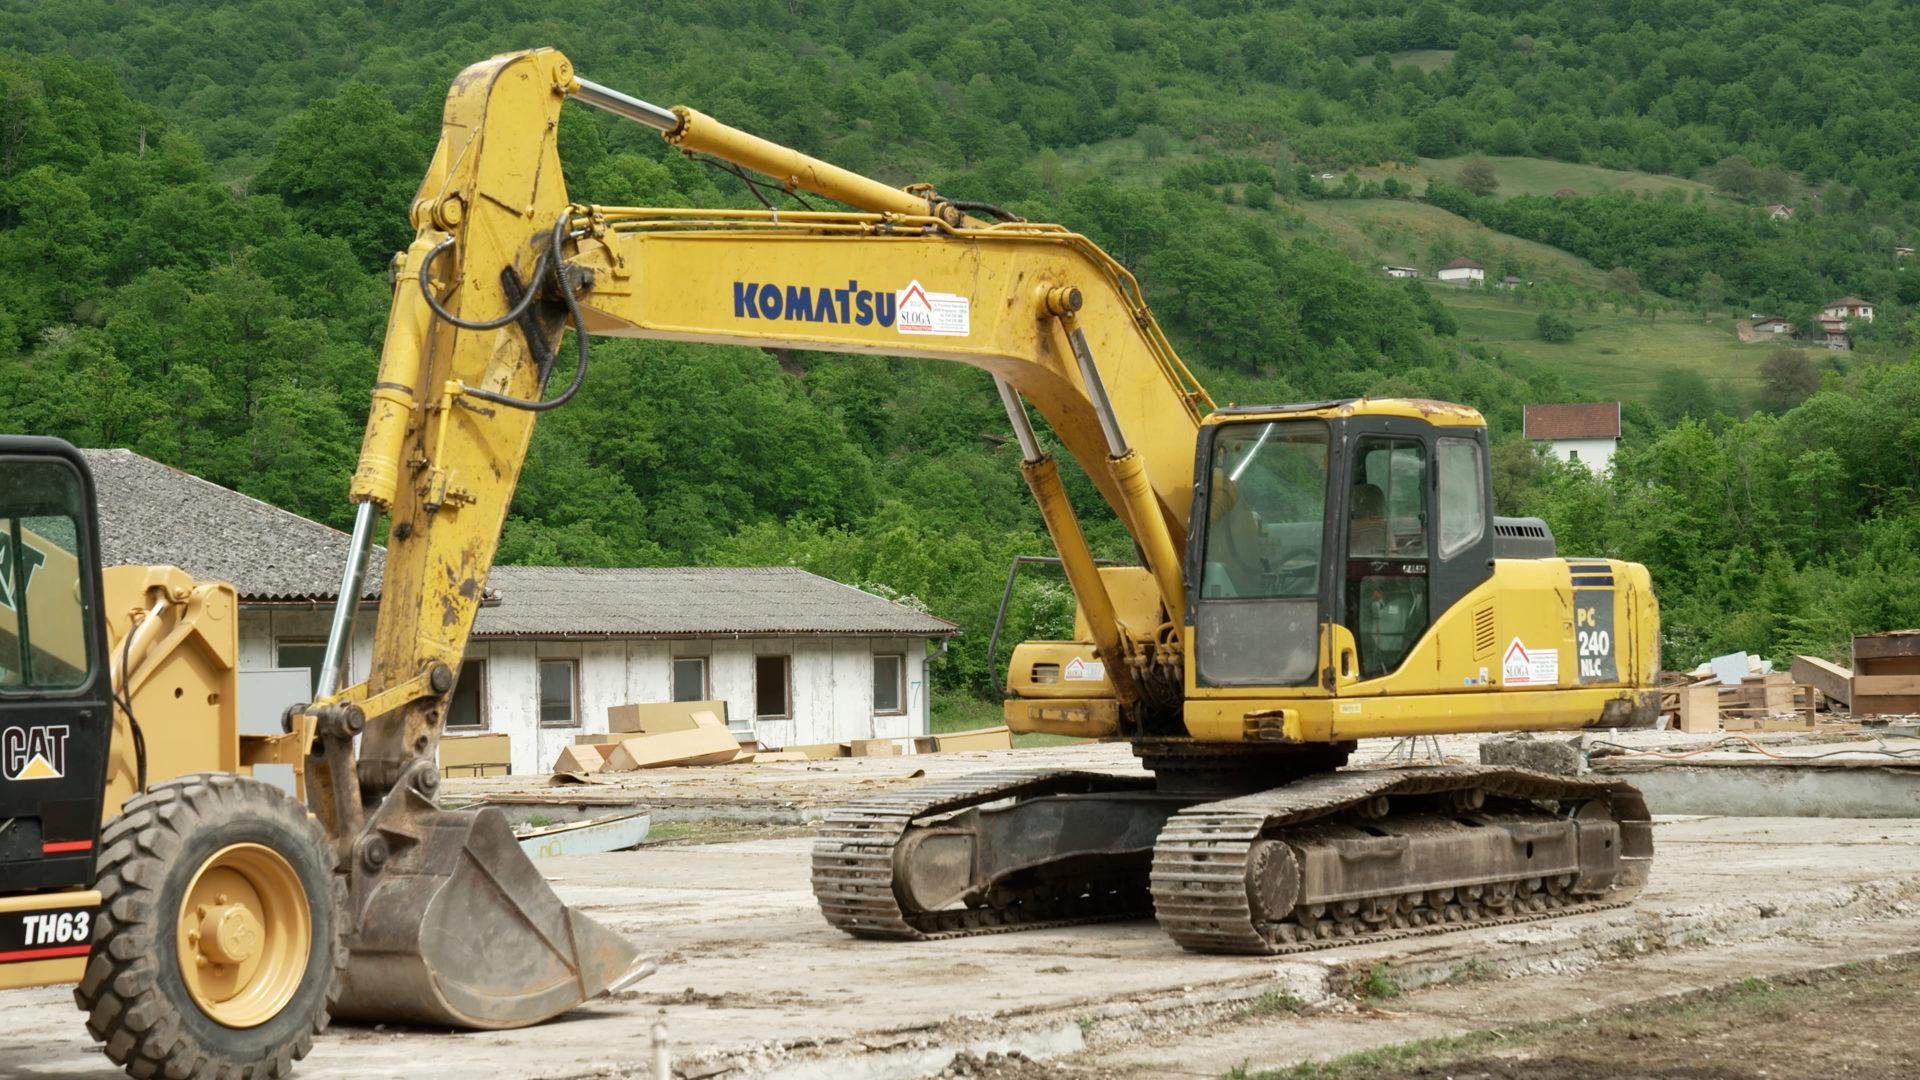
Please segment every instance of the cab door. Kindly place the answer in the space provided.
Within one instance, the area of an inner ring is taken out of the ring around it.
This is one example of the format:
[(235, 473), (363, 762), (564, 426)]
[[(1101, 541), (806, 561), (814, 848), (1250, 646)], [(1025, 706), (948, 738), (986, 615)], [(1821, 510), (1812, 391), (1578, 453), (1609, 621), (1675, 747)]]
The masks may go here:
[(1438, 427), (1416, 418), (1378, 416), (1354, 418), (1342, 434), (1338, 579), (1332, 608), (1355, 642), (1355, 676), (1364, 681), (1396, 672), (1439, 616), (1490, 576), (1493, 543), (1485, 429), (1477, 427)]
[(0, 822), (0, 880), (8, 890), (84, 886), (91, 883), (111, 727), (109, 685), (91, 477), (79, 452), (59, 440), (0, 437)]

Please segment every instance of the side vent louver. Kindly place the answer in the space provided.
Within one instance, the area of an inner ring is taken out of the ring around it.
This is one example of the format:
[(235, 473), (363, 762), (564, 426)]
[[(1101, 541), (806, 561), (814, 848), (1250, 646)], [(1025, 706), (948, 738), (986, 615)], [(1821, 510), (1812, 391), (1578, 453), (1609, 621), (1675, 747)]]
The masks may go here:
[(1474, 659), (1478, 661), (1489, 657), (1496, 649), (1496, 625), (1494, 608), (1491, 603), (1476, 609), (1473, 613), (1474, 647)]

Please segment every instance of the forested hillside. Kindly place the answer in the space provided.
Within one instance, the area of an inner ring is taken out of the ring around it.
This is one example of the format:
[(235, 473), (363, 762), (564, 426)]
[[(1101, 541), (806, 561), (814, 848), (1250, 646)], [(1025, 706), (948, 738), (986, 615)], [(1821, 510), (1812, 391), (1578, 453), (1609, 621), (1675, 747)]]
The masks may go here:
[[(468, 62), (508, 48), (555, 44), (589, 77), (657, 101), (685, 103), (896, 184), (920, 180), (1086, 231), (1135, 270), (1178, 347), (1221, 402), (1409, 392), (1475, 404), (1494, 422), (1503, 508), (1550, 517), (1568, 550), (1648, 561), (1667, 606), (1671, 663), (1725, 648), (1832, 650), (1851, 631), (1920, 622), (1904, 582), (1920, 538), (1920, 377), (1911, 365), (1836, 359), (1758, 405), (1682, 385), (1657, 409), (1633, 408), (1617, 472), (1599, 480), (1542, 462), (1516, 437), (1523, 403), (1575, 397), (1550, 364), (1467, 345), (1438, 289), (1387, 280), (1307, 226), (1312, 206), (1416, 197), (1395, 170), (1482, 152), (1697, 178), (1709, 184), (1533, 196), (1433, 182), (1425, 204), (1592, 263), (1606, 281), (1543, 282), (1542, 305), (1717, 318), (1757, 305), (1799, 318), (1830, 296), (1859, 292), (1881, 306), (1863, 337), (1904, 358), (1920, 286), (1894, 253), (1920, 218), (1920, 16), (1908, 5), (1465, 3), (1293, 4), (964, 0), (932, 10), (898, 0), (438, 5), (74, 1), (1, 7), (0, 101), (0, 427), (131, 448), (318, 519), (339, 523), (386, 311), (385, 262), (408, 238), (403, 211), (432, 148), (445, 85)], [(985, 376), (928, 362), (603, 341), (580, 401), (543, 421), (502, 549), (507, 560), (611, 565), (795, 562), (853, 583), (916, 599), (970, 632), (935, 669), (944, 687), (992, 694), (981, 652), (1008, 556), (1047, 550)], [(571, 107), (560, 137), (576, 199), (663, 205), (758, 205), (738, 181), (671, 153), (653, 132)], [(1018, 598), (1015, 633), (1059, 632), (1072, 610), (1063, 588), (1036, 580)], [(1102, 553), (1126, 556), (1131, 547), (1077, 475), (1074, 491)], [(1774, 201), (1800, 208), (1783, 226), (1759, 210)]]

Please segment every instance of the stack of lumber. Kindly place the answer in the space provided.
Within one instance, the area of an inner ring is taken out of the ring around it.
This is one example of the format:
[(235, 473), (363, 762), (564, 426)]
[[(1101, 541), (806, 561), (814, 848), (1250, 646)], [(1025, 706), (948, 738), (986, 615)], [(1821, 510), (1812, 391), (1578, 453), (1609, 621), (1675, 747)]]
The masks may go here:
[(507, 776), (511, 770), (511, 739), (507, 733), (489, 733), (473, 735), (442, 735), (436, 754), (441, 774), (448, 777), (476, 777)]
[(609, 733), (584, 734), (558, 755), (552, 770), (558, 776), (579, 777), (592, 774), (674, 766), (699, 766), (741, 763), (797, 762), (835, 758), (896, 756), (905, 753), (1012, 748), (1010, 730), (1003, 726), (910, 739), (870, 739), (792, 746), (770, 751), (755, 743), (741, 743), (726, 725), (724, 701), (620, 705), (609, 710)]
[(1732, 685), (1723, 684), (1712, 672), (1669, 673), (1662, 687), (1661, 713), (1669, 717), (1673, 728), (1685, 732), (1812, 730), (1816, 725), (1815, 710), (1820, 697), (1814, 686), (1799, 684), (1790, 674), (1772, 673), (1751, 675)]
[(1920, 630), (1904, 630), (1857, 636), (1853, 639), (1850, 706), (1854, 715), (1908, 715), (1920, 713)]
[(555, 763), (554, 772), (564, 774), (616, 772), (676, 765), (728, 764), (743, 755), (741, 746), (722, 718), (704, 702), (683, 702), (654, 705), (622, 705), (609, 710), (609, 733), (581, 736), (576, 744), (562, 751)]

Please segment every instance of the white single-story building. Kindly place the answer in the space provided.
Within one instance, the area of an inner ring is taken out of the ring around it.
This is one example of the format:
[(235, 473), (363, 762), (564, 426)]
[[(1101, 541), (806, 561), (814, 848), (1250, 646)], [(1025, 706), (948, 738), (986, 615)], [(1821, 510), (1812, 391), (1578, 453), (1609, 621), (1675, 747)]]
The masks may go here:
[(1472, 258), (1460, 257), (1447, 264), (1436, 272), (1436, 277), (1439, 281), (1467, 284), (1477, 284), (1485, 282), (1485, 268)]
[[(507, 732), (514, 773), (542, 773), (577, 735), (607, 731), (607, 710), (614, 705), (685, 700), (724, 700), (729, 723), (740, 737), (778, 746), (927, 734), (929, 721), (928, 662), (958, 630), (955, 623), (793, 567), (604, 569), (498, 566), (491, 573), (450, 709), (449, 733)], [(106, 564), (170, 564), (201, 578), (232, 582), (240, 599), (239, 638), (243, 724), (274, 725), (305, 672), (308, 694), (314, 687), (348, 539), (342, 532), (124, 450), (88, 450), (100, 502), (101, 551)], [(373, 553), (346, 677), (350, 684), (369, 672), (384, 566), (384, 550)]]
[(1420, 276), (1418, 268), (1406, 266), (1382, 265), (1381, 269), (1388, 277), (1401, 279), (1416, 278)]
[(1757, 317), (1750, 324), (1753, 331), (1757, 333), (1770, 334), (1790, 334), (1793, 330), (1793, 324), (1784, 318), (1773, 316)]
[(1617, 448), (1621, 433), (1620, 403), (1596, 403), (1527, 405), (1524, 410), (1524, 435), (1528, 440), (1548, 442), (1551, 453), (1559, 460), (1580, 463), (1596, 474), (1606, 471)]

